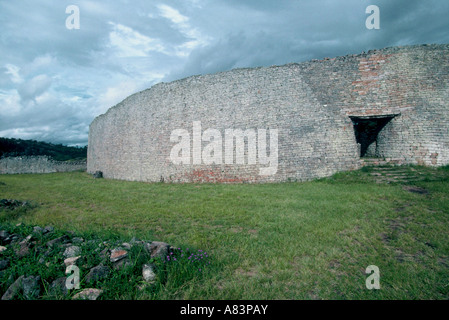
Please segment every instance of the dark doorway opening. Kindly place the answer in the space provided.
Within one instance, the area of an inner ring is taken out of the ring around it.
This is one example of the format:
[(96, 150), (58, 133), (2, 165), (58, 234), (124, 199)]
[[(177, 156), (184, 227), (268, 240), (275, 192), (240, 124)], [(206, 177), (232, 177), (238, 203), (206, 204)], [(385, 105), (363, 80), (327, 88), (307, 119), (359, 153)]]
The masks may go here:
[(360, 150), (360, 157), (379, 157), (383, 156), (379, 154), (377, 149), (379, 132), (396, 116), (394, 115), (386, 115), (384, 116), (352, 116), (350, 117), (353, 123), (356, 140), (359, 146)]

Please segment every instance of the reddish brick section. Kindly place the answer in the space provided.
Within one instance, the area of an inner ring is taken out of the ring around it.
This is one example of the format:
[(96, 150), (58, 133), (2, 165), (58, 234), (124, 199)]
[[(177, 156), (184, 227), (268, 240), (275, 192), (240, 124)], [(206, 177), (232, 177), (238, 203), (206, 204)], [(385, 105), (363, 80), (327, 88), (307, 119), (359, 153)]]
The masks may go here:
[(381, 82), (382, 67), (387, 61), (387, 60), (391, 55), (375, 54), (368, 57), (364, 57), (360, 59), (358, 69), (361, 76), (358, 80), (351, 82), (354, 87), (353, 91), (361, 95), (366, 95), (371, 89), (376, 88), (380, 88), (379, 80)]
[(197, 183), (245, 183), (254, 182), (255, 178), (243, 177), (233, 176), (225, 174), (216, 170), (216, 171), (205, 169), (204, 170), (196, 169), (189, 173), (183, 174), (183, 178), (189, 181)]

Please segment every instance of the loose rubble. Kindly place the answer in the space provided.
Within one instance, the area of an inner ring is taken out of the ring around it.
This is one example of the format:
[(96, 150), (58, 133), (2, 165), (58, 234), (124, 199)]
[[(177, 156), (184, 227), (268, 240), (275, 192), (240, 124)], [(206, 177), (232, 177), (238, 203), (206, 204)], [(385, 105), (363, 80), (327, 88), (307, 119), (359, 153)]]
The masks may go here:
[[(90, 300), (101, 298), (105, 288), (100, 287), (102, 282), (112, 276), (113, 272), (125, 268), (134, 267), (137, 262), (130, 253), (137, 245), (148, 259), (138, 267), (141, 271), (141, 278), (140, 285), (136, 288), (143, 289), (154, 284), (158, 278), (158, 271), (153, 262), (157, 259), (164, 258), (172, 248), (169, 244), (162, 242), (143, 241), (133, 237), (129, 242), (121, 243), (115, 243), (111, 241), (95, 240), (86, 240), (71, 233), (62, 234), (55, 232), (54, 228), (50, 226), (43, 227), (39, 226), (34, 226), (29, 234), (11, 233), (0, 225), (0, 280), (3, 275), (9, 275), (6, 282), (7, 286), (0, 287), (1, 300), (16, 300), (20, 299), (31, 300), (53, 297)], [(68, 273), (64, 276), (46, 279), (37, 274), (18, 274), (11, 269), (13, 263), (30, 257), (37, 257), (35, 261), (48, 267), (57, 267), (63, 272), (74, 266), (82, 270), (83, 274), (81, 287), (71, 288), (67, 286)], [(102, 261), (98, 264), (92, 266), (92, 261)]]

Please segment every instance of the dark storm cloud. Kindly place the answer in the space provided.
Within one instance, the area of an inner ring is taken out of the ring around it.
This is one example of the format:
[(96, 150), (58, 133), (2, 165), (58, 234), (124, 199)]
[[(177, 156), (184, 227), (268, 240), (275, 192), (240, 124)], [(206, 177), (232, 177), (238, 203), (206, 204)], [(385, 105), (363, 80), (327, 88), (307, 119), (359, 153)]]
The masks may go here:
[[(229, 33), (224, 33), (210, 45), (193, 51), (189, 59), (183, 67), (174, 70), (166, 79), (173, 80), (194, 74), (211, 73), (241, 67), (267, 66), (349, 54), (392, 46), (432, 43), (449, 43), (449, 2), (437, 0), (425, 1), (416, 0), (376, 1), (261, 1), (242, 1), (232, 0), (233, 9), (230, 15), (223, 18), (225, 22), (233, 25), (232, 29), (225, 29)], [(371, 4), (377, 5), (381, 12), (381, 30), (368, 30), (364, 24), (368, 15), (364, 10)]]
[[(342, 55), (397, 45), (432, 43), (449, 43), (449, 2), (441, 0), (420, 1), (392, 0), (222, 0), (157, 0), (151, 1), (29, 0), (10, 1), (0, 0), (0, 108), (0, 135), (74, 144), (86, 144), (89, 123), (97, 116), (129, 95), (161, 81), (168, 81), (196, 74), (212, 73), (235, 68), (276, 65)], [(364, 26), (367, 15), (364, 11), (368, 5), (376, 5), (380, 7), (381, 30), (369, 30)], [(66, 7), (73, 4), (80, 8), (80, 30), (68, 30), (65, 25)]]

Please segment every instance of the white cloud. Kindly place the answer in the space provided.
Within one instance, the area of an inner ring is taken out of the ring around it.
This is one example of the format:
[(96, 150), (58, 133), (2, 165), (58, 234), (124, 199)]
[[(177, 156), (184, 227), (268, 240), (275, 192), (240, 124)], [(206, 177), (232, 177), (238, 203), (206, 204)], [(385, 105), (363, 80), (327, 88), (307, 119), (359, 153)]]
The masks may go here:
[(189, 18), (183, 15), (177, 10), (167, 5), (163, 4), (160, 4), (157, 6), (160, 11), (162, 17), (166, 18), (173, 22), (175, 24), (186, 24), (189, 20)]
[(191, 51), (201, 46), (204, 46), (208, 44), (210, 40), (210, 38), (202, 34), (198, 29), (191, 26), (189, 22), (190, 20), (188, 17), (183, 15), (176, 9), (164, 4), (160, 4), (156, 7), (158, 7), (161, 16), (171, 21), (174, 28), (184, 36), (188, 40), (181, 44), (175, 47), (175, 55), (182, 57), (187, 57)]
[(24, 82), (19, 86), (18, 91), (22, 100), (24, 101), (33, 100), (37, 97), (42, 94), (51, 86), (52, 80), (50, 77), (44, 74), (42, 74), (32, 78), (32, 79)]
[(18, 94), (16, 90), (10, 90), (6, 91), (0, 91), (0, 118), (4, 119), (8, 117), (15, 116), (19, 115), (20, 111), (21, 111), (22, 107), (20, 103), (20, 95)]
[(23, 139), (35, 139), (36, 137), (36, 132), (46, 131), (48, 132), (50, 128), (47, 126), (42, 126), (40, 127), (36, 127), (16, 128), (0, 131), (0, 136), (5, 137), (13, 137)]
[(57, 61), (54, 57), (49, 54), (43, 54), (45, 55), (41, 55), (34, 58), (33, 61), (25, 65), (22, 69), (23, 73), (25, 77), (31, 74), (33, 74), (46, 71), (57, 63)]
[(118, 50), (117, 55), (119, 57), (146, 57), (152, 51), (166, 53), (164, 46), (156, 39), (151, 38), (140, 33), (136, 31), (129, 27), (113, 22), (108, 23), (113, 26), (113, 30), (109, 34), (109, 38), (110, 44), (114, 49)]
[(117, 104), (123, 100), (130, 95), (140, 90), (139, 83), (131, 81), (124, 81), (119, 83), (115, 86), (107, 88), (104, 93), (103, 93), (98, 97), (97, 102), (96, 113), (99, 114), (106, 112), (109, 108)]
[(11, 81), (14, 83), (21, 83), (23, 80), (19, 73), (20, 69), (19, 67), (12, 64), (6, 64), (5, 67), (7, 70), (5, 73), (10, 75)]

